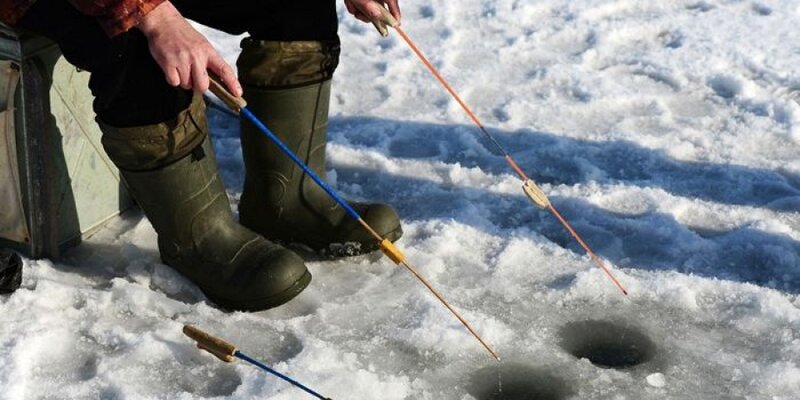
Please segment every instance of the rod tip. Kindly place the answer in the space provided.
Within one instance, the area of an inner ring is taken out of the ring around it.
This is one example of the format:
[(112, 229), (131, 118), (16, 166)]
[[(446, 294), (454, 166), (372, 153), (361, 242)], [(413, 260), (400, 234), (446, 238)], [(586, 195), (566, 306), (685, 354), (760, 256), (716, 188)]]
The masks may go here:
[(622, 293), (626, 296), (628, 296), (628, 294), (627, 290), (623, 289), (622, 288)]

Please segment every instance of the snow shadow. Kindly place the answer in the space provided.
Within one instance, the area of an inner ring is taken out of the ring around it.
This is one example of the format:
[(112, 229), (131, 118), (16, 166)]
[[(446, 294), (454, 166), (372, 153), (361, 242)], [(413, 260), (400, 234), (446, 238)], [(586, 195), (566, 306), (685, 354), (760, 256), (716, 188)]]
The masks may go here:
[[(700, 199), (717, 203), (744, 206), (762, 207), (776, 211), (800, 211), (800, 175), (737, 165), (679, 161), (659, 150), (648, 149), (629, 141), (615, 141), (601, 142), (581, 140), (530, 130), (507, 132), (490, 129), (492, 133), (537, 182), (570, 185), (592, 181), (601, 184), (624, 183), (631, 186), (660, 188), (674, 195)], [(449, 164), (458, 163), (465, 167), (477, 167), (490, 174), (508, 174), (510, 170), (498, 151), (472, 125), (446, 125), (356, 117), (333, 118), (330, 125), (334, 142), (354, 147), (380, 151), (392, 157), (412, 159), (430, 159)]]
[[(774, 234), (745, 226), (726, 231), (710, 231), (684, 226), (672, 215), (655, 212), (632, 215), (610, 212), (581, 199), (551, 196), (555, 205), (599, 255), (623, 267), (653, 270), (671, 270), (728, 280), (752, 283), (794, 293), (800, 293), (800, 244), (787, 236)], [(678, 162), (657, 151), (649, 150), (628, 142), (591, 143), (540, 132), (498, 133), (521, 165), (537, 166), (529, 169), (535, 179), (545, 182), (572, 184), (593, 180), (601, 182), (624, 182), (629, 185), (656, 186), (689, 197), (698, 197), (725, 203), (767, 207), (789, 203), (799, 192), (783, 175), (770, 171), (738, 166)], [(346, 194), (353, 191), (362, 198), (392, 202), (405, 220), (451, 219), (496, 235), (539, 235), (580, 255), (584, 252), (560, 224), (547, 212), (535, 209), (523, 195), (504, 195), (477, 187), (464, 187), (409, 175), (390, 175), (380, 170), (334, 164), (340, 190)], [(476, 131), (462, 127), (360, 118), (339, 118), (332, 122), (333, 142), (358, 149), (371, 149), (393, 157), (428, 158), (433, 162), (474, 166), (491, 173), (509, 174), (503, 159), (476, 144)]]
[[(598, 254), (623, 267), (653, 270), (669, 270), (761, 285), (800, 294), (800, 244), (787, 236), (770, 233), (746, 226), (725, 230), (712, 230), (683, 225), (672, 215), (662, 213), (622, 214), (603, 209), (578, 198), (550, 197), (557, 207)], [(778, 211), (800, 211), (800, 177), (787, 173), (735, 165), (677, 161), (659, 150), (646, 149), (630, 141), (591, 142), (528, 130), (509, 132), (491, 131), (537, 182), (569, 185), (588, 182), (660, 188), (675, 195), (725, 204), (766, 208)], [(452, 219), (496, 235), (518, 234), (522, 231), (541, 236), (578, 254), (584, 252), (560, 224), (547, 212), (535, 209), (523, 195), (503, 195), (480, 188), (459, 186), (416, 177), (413, 170), (403, 176), (369, 168), (349, 167), (333, 164), (338, 176), (338, 187), (343, 194), (391, 202), (405, 220)], [(511, 173), (504, 160), (473, 126), (435, 124), (362, 117), (335, 117), (330, 122), (330, 142), (353, 149), (374, 151), (390, 157), (475, 168), (490, 174), (502, 175)], [(243, 176), (238, 141), (238, 123), (231, 115), (209, 107), (209, 117), (219, 129), (213, 133), (224, 181), (235, 196), (241, 191)]]

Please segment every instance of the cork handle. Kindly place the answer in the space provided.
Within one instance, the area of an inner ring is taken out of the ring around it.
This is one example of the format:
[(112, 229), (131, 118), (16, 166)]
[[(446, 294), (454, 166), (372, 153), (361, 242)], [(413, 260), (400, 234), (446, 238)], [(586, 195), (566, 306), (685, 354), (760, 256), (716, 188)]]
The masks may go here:
[(230, 108), (237, 113), (241, 111), (247, 104), (243, 98), (235, 96), (228, 91), (215, 74), (209, 72), (210, 83), (209, 90), (213, 93)]
[(395, 27), (399, 25), (399, 23), (392, 15), (383, 5), (379, 4), (379, 7), (381, 11), (380, 17), (372, 19), (372, 23), (381, 35), (381, 36), (386, 37), (389, 35), (389, 27)]
[(190, 338), (197, 342), (197, 347), (207, 351), (226, 363), (234, 361), (234, 357), (237, 350), (235, 346), (221, 339), (214, 337), (192, 325), (185, 325), (183, 329), (183, 333)]

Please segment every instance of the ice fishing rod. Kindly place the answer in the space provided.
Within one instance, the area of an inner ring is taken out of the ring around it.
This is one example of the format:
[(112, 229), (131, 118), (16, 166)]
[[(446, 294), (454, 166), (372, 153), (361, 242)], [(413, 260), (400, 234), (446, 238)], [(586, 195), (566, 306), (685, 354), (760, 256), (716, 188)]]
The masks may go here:
[(275, 144), (288, 156), (321, 188), (345, 210), (347, 214), (353, 218), (363, 227), (378, 241), (381, 251), (392, 261), (398, 265), (402, 265), (415, 277), (444, 305), (496, 360), (500, 361), (499, 355), (443, 297), (425, 278), (421, 276), (398, 247), (375, 231), (352, 207), (315, 173), (268, 128), (247, 107), (247, 103), (243, 98), (234, 96), (221, 84), (217, 77), (211, 76), (209, 89), (232, 110), (244, 117), (252, 123), (270, 140)]
[(210, 353), (222, 361), (229, 363), (233, 362), (236, 357), (243, 360), (291, 384), (296, 387), (321, 400), (333, 400), (325, 397), (313, 390), (293, 379), (248, 356), (237, 349), (235, 345), (229, 343), (224, 340), (213, 336), (192, 325), (184, 325), (183, 330), (184, 334), (196, 342), (197, 347)]
[(379, 4), (381, 12), (380, 17), (371, 20), (382, 36), (386, 37), (390, 34), (388, 27), (392, 27), (401, 37), (427, 68), (457, 102), (485, 136), (503, 155), (505, 160), (523, 182), (522, 188), (526, 196), (537, 206), (543, 209), (548, 209), (561, 223), (577, 241), (592, 259), (621, 291), (626, 297), (628, 292), (614, 276), (611, 272), (553, 205), (542, 189), (522, 170), (509, 153), (489, 132), (475, 114), (447, 81), (443, 77), (400, 26), (398, 22), (384, 6)]

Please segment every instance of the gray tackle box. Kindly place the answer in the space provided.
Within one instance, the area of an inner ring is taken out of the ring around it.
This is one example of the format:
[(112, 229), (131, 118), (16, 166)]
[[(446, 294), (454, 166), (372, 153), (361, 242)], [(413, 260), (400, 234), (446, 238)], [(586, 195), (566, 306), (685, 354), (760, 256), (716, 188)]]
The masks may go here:
[(0, 248), (11, 248), (33, 258), (56, 258), (61, 251), (77, 243), (133, 204), (120, 182), (118, 171), (103, 151), (100, 140), (101, 134), (95, 122), (91, 95), (87, 87), (90, 74), (79, 71), (64, 60), (56, 44), (44, 38), (20, 33), (0, 23)]

